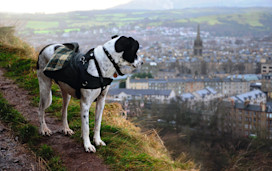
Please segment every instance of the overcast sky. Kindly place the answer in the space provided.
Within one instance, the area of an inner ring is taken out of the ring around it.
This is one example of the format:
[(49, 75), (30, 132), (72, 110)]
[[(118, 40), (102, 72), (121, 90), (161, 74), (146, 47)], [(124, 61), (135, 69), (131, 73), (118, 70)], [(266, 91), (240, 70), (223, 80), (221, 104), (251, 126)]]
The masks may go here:
[(64, 12), (82, 10), (98, 10), (110, 8), (119, 5), (124, 4), (132, 0), (0, 0), (2, 1), (0, 7), (0, 12), (4, 12), (23, 13), (37, 13), (35, 12), (44, 13), (51, 13)]
[[(244, 7), (261, 6), (263, 7), (272, 6), (272, 0), (1, 0), (0, 12), (27, 13), (49, 13), (68, 12), (72, 11), (93, 10), (102, 10), (118, 6), (119, 9), (123, 7), (119, 5), (123, 5), (124, 9), (178, 9), (186, 8), (203, 7), (228, 6), (226, 7)], [(128, 4), (126, 3), (133, 1), (133, 3)]]

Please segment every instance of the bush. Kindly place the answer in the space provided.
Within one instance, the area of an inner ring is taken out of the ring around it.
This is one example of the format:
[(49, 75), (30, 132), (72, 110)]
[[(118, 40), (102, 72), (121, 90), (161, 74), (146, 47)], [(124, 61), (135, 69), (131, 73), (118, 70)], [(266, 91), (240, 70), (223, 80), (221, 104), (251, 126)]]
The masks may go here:
[(54, 171), (66, 171), (66, 170), (63, 166), (60, 158), (58, 157), (55, 157), (51, 158), (48, 164), (51, 170)]
[(41, 145), (39, 150), (38, 153), (39, 156), (46, 160), (49, 160), (54, 156), (53, 149), (49, 146), (45, 144), (44, 144), (42, 145)]
[(38, 143), (40, 136), (39, 136), (37, 127), (34, 126), (29, 124), (26, 124), (20, 128), (19, 131), (19, 138), (22, 143), (29, 143), (31, 145), (36, 145)]

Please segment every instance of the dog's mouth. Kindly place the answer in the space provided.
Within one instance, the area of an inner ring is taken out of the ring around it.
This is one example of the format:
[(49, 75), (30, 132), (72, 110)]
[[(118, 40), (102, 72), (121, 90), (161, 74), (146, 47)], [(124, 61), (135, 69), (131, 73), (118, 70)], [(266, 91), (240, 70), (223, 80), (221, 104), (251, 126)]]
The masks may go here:
[(136, 62), (138, 63), (133, 63), (131, 66), (136, 69), (142, 66), (144, 62), (142, 60), (140, 61)]

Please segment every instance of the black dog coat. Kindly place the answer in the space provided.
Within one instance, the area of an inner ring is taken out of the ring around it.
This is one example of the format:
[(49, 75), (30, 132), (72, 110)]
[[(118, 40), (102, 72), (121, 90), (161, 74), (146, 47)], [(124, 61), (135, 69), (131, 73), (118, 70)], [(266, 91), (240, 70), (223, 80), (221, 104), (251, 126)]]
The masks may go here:
[[(81, 88), (88, 89), (94, 89), (101, 88), (101, 93), (105, 88), (106, 86), (111, 84), (112, 80), (111, 78), (103, 78), (101, 72), (100, 68), (94, 54), (94, 49), (92, 49), (84, 55), (76, 51), (78, 45), (76, 43), (74, 47), (75, 48), (71, 49), (65, 46), (63, 48), (62, 46), (57, 48), (52, 59), (48, 63), (44, 70), (44, 74), (48, 77), (54, 79), (58, 84), (58, 81), (64, 82), (76, 90), (76, 96), (79, 100), (81, 96), (80, 90)], [(95, 77), (89, 74), (87, 71), (89, 60), (94, 60), (97, 69), (100, 77)]]

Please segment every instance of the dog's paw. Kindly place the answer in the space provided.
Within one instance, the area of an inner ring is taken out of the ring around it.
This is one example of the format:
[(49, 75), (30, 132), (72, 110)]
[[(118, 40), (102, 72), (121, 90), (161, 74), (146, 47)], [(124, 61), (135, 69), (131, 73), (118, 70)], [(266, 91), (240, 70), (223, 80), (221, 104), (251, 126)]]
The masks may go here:
[(74, 134), (74, 131), (69, 128), (63, 128), (61, 132), (63, 132), (65, 135), (69, 135), (70, 136)]
[(100, 139), (94, 139), (95, 145), (98, 146), (106, 146), (106, 143)]
[(84, 145), (85, 151), (87, 152), (91, 152), (95, 153), (96, 152), (96, 148), (91, 144), (87, 145)]
[(45, 136), (49, 136), (52, 135), (52, 131), (46, 126), (41, 126), (40, 133), (41, 134)]

